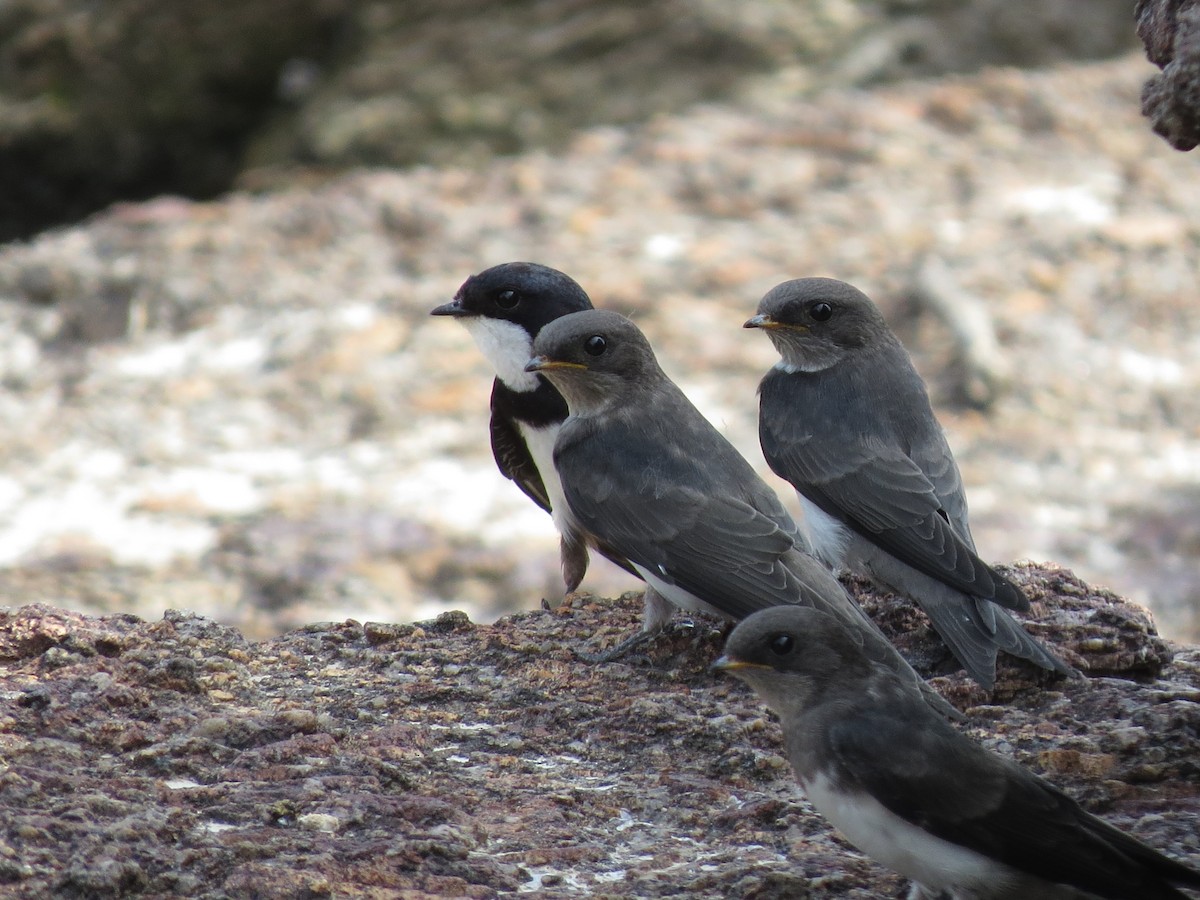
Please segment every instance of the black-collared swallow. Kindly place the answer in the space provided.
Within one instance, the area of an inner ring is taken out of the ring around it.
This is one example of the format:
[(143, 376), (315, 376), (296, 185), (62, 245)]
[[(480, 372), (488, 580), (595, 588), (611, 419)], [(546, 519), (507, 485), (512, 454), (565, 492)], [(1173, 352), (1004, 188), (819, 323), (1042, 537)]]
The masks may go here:
[[(557, 269), (529, 262), (512, 262), (491, 267), (465, 280), (452, 301), (432, 309), (431, 315), (452, 317), (464, 325), (496, 373), (490, 400), (490, 442), (499, 471), (515, 483), (535, 503), (552, 516), (560, 535), (560, 559), (567, 592), (577, 590), (588, 569), (588, 540), (572, 524), (552, 458), (553, 445), (569, 409), (558, 391), (543, 376), (525, 371), (524, 366), (532, 354), (532, 343), (544, 326), (563, 315), (592, 308), (590, 297), (576, 281)], [(603, 547), (594, 547), (607, 558), (636, 576), (636, 571), (618, 555)], [(650, 588), (645, 599), (646, 609), (657, 609), (664, 604)]]
[(778, 607), (752, 615), (735, 628), (714, 667), (744, 680), (780, 718), (789, 760), (812, 805), (866, 855), (915, 882), (909, 900), (1063, 900), (1093, 896), (1121, 900), (1185, 900), (1174, 885), (1200, 889), (1200, 873), (1169, 858), (1086, 811), (1059, 789), (1012, 761), (990, 753), (931, 712), (911, 686), (865, 657), (855, 637), (833, 616), (803, 607)]
[(1004, 609), (1026, 611), (1030, 604), (1019, 588), (980, 559), (974, 548), (961, 476), (918, 372), (874, 303), (851, 285), (824, 277), (786, 281), (766, 294), (745, 327), (764, 329), (782, 358), (760, 384), (760, 444), (770, 468), (796, 488), (816, 555), (835, 569), (843, 566), (864, 573), (917, 602), (968, 673), (985, 688), (993, 687), (998, 649), (1067, 675), (1074, 671), (1026, 632)]
[(554, 447), (554, 460), (570, 510), (579, 527), (622, 555), (657, 592), (676, 606), (736, 620), (777, 604), (803, 604), (827, 611), (847, 624), (870, 657), (930, 694), (932, 702), (945, 712), (951, 708), (917, 675), (825, 567), (808, 552), (808, 544), (774, 492), (730, 442), (715, 429), (661, 369), (646, 338), (632, 321), (612, 311), (590, 310), (561, 317), (541, 330), (526, 370), (547, 375), (566, 400), (570, 411)]

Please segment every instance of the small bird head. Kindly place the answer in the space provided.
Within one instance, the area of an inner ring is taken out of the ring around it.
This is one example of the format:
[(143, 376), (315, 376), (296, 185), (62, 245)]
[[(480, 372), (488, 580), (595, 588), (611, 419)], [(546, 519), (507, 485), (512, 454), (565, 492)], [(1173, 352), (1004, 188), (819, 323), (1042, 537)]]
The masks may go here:
[(817, 371), (830, 367), (852, 353), (871, 346), (890, 335), (886, 322), (876, 306), (866, 295), (847, 283), (827, 278), (804, 278), (781, 283), (766, 294), (759, 303), (757, 314), (746, 321), (743, 327), (764, 329), (788, 367), (800, 371)]
[(829, 686), (854, 676), (871, 674), (871, 666), (859, 643), (849, 630), (830, 614), (798, 605), (782, 605), (756, 612), (737, 625), (728, 638), (724, 652), (712, 665), (713, 669), (731, 674), (749, 684), (767, 706), (782, 715), (800, 710)]
[(577, 282), (558, 270), (529, 262), (513, 262), (495, 266), (468, 278), (461, 286), (452, 301), (434, 308), (430, 315), (454, 317), (466, 327), (501, 379), (515, 389), (528, 390), (537, 385), (537, 377), (523, 372), (524, 364), (530, 357), (533, 340), (545, 325), (562, 316), (592, 307), (591, 300)]
[(527, 262), (511, 262), (492, 267), (468, 278), (460, 287), (452, 301), (434, 308), (430, 315), (460, 318), (483, 317), (512, 322), (524, 328), (533, 339), (544, 325), (563, 315), (592, 307), (590, 299), (579, 284), (562, 272), (546, 266)]
[(634, 323), (620, 314), (605, 310), (586, 310), (559, 318), (542, 329), (533, 344), (533, 356), (525, 365), (525, 371), (546, 376), (565, 398), (573, 415), (588, 415), (608, 406), (626, 402), (634, 392), (655, 382), (663, 376), (648, 341)]

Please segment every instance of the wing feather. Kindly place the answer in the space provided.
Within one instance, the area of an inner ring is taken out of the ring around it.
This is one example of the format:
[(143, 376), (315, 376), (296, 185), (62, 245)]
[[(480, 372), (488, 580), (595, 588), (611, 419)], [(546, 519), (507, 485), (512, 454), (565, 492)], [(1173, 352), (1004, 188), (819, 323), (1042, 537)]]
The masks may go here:
[(842, 716), (830, 724), (827, 740), (842, 779), (859, 784), (896, 815), (945, 840), (976, 851), (1053, 883), (1070, 884), (1105, 897), (1183, 897), (1165, 882), (1196, 875), (1082, 809), (1074, 800), (1057, 788), (1008, 760), (993, 756), (911, 702), (864, 716)]
[[(1028, 602), (1021, 591), (993, 570), (974, 553), (969, 537), (958, 534), (933, 481), (905, 450), (870, 431), (855, 431), (851, 420), (834, 416), (806, 418), (808, 409), (821, 410), (806, 397), (809, 389), (804, 378), (774, 371), (764, 379), (761, 393), (760, 442), (769, 465), (813, 503), (907, 565), (965, 593), (993, 601), (1010, 609), (1027, 610)], [(945, 458), (937, 477), (949, 486), (955, 483), (945, 466), (953, 467), (953, 461)], [(965, 516), (965, 505), (956, 500), (952, 505)]]

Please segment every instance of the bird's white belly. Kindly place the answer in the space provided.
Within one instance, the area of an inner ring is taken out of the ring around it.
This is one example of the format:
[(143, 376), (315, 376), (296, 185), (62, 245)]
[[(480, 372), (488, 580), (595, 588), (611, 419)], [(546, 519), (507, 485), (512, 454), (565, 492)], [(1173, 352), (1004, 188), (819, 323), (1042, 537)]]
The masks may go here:
[(797, 496), (801, 505), (803, 514), (803, 526), (812, 545), (814, 554), (824, 563), (831, 568), (838, 569), (845, 565), (847, 551), (853, 535), (849, 527), (836, 518), (825, 512), (818, 506), (806, 498), (801, 492), (797, 490)]
[(560, 533), (574, 532), (573, 522), (559, 476), (553, 462), (553, 448), (561, 427), (558, 423), (542, 427), (532, 427), (519, 423), (518, 428), (535, 465), (539, 472), (550, 501), (554, 522)]
[(879, 863), (935, 891), (961, 889), (968, 895), (975, 889), (997, 889), (1014, 875), (1009, 868), (979, 853), (937, 837), (897, 816), (872, 797), (863, 792), (849, 793), (834, 790), (831, 780), (822, 775), (800, 781), (814, 807), (846, 836), (850, 842)]
[(701, 612), (722, 618), (729, 619), (729, 615), (700, 599), (688, 591), (665, 580), (664, 574), (632, 562), (632, 564), (642, 577), (645, 582), (650, 585), (662, 596), (679, 608), (694, 612)]

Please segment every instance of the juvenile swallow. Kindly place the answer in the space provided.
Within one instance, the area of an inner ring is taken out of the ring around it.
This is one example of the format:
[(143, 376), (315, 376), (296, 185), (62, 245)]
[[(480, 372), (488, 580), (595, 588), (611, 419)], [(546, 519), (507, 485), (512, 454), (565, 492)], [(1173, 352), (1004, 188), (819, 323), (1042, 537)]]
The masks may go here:
[(975, 551), (961, 476), (921, 379), (906, 352), (870, 299), (849, 284), (824, 277), (787, 281), (768, 292), (744, 327), (764, 329), (782, 358), (760, 382), (760, 444), (770, 468), (796, 488), (816, 555), (832, 567), (859, 571), (917, 602), (968, 673), (987, 690), (993, 687), (998, 649), (1066, 675), (1075, 672), (1029, 634), (1005, 610), (1026, 611), (1030, 604), (1019, 588), (984, 562)]
[[(590, 310), (561, 317), (543, 328), (534, 343), (534, 355), (525, 368), (549, 377), (571, 409), (554, 447), (554, 462), (575, 527), (596, 538), (628, 560), (646, 582), (675, 606), (736, 620), (777, 604), (801, 604), (825, 610), (847, 624), (866, 654), (929, 694), (930, 701), (946, 712), (951, 708), (918, 676), (824, 566), (808, 552), (808, 544), (778, 498), (728, 440), (718, 432), (661, 369), (646, 338), (631, 320), (610, 311)], [(643, 633), (653, 632), (663, 622), (646, 622)], [(672, 610), (662, 609), (664, 622)]]
[(1102, 897), (1119, 900), (1185, 900), (1175, 885), (1200, 889), (1200, 872), (1173, 860), (1086, 811), (1058, 788), (1012, 761), (988, 752), (932, 712), (910, 685), (865, 656), (856, 637), (838, 619), (814, 609), (786, 605), (756, 613), (735, 627), (714, 667), (749, 683), (764, 704), (779, 715), (789, 760), (812, 805), (854, 845), (881, 864), (914, 881), (909, 900), (1061, 900)]

